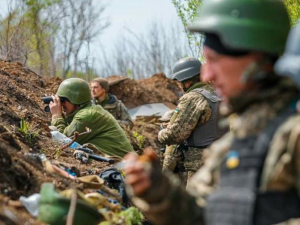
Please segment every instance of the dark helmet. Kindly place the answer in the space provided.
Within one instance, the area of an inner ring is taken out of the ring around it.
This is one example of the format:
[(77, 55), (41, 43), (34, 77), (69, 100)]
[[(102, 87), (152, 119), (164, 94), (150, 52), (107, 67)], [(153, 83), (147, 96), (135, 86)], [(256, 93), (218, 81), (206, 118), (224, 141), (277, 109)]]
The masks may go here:
[(283, 52), (288, 33), (290, 28), (290, 24), (288, 14), (283, 2), (280, 0), (210, 0), (204, 2), (200, 10), (199, 15), (195, 22), (189, 26), (189, 30), (195, 32), (201, 32), (214, 34), (218, 36), (224, 46), (234, 50), (246, 50), (263, 52), (277, 55)]
[(183, 58), (176, 62), (173, 68), (173, 74), (172, 78), (173, 80), (177, 80), (180, 82), (182, 82), (192, 78), (200, 74), (201, 65), (202, 65), (200, 61), (198, 59), (194, 58)]
[(276, 62), (275, 67), (275, 71), (278, 75), (287, 76), (291, 77), (297, 84), (300, 88), (300, 19), (298, 22), (298, 26), (292, 29), (290, 32), (287, 43), (284, 55)]
[(60, 85), (57, 91), (56, 95), (67, 98), (71, 103), (75, 105), (79, 105), (87, 102), (91, 100), (91, 94), (89, 86), (87, 82), (82, 79), (78, 78), (71, 78), (64, 80)]

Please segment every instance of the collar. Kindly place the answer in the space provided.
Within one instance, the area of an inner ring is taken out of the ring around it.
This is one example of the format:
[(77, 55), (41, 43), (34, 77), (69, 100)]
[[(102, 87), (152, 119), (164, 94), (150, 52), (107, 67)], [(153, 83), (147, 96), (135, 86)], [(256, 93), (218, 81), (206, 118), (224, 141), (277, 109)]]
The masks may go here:
[(187, 93), (197, 88), (200, 88), (208, 84), (202, 82), (198, 82), (196, 83), (189, 88), (186, 92)]

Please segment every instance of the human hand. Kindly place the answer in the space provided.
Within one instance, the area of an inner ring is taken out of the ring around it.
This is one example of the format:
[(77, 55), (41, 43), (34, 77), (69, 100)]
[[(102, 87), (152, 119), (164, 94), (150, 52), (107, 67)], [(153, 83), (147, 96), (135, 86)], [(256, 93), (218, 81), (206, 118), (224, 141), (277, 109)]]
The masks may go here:
[(50, 111), (53, 117), (54, 116), (62, 116), (62, 106), (60, 100), (60, 98), (56, 95), (52, 96), (51, 96), (53, 100), (53, 102), (52, 100), (49, 104)]
[(127, 154), (124, 158), (126, 160), (124, 169), (125, 175), (125, 181), (127, 185), (130, 185), (132, 193), (133, 194), (137, 196), (140, 196), (148, 190), (151, 185), (150, 171), (149, 169), (151, 162), (156, 158), (155, 154), (152, 149), (146, 149), (145, 148), (144, 153), (142, 156), (138, 156), (135, 154), (131, 153)]

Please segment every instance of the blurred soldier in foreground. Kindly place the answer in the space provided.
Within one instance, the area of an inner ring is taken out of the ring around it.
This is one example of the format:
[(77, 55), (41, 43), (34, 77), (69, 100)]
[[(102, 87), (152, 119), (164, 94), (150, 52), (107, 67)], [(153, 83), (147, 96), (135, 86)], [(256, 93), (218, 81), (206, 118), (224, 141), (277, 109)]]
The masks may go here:
[(142, 209), (155, 224), (169, 224), (242, 225), (255, 225), (276, 224), (294, 218), (300, 218), (300, 117), (295, 108), (297, 102), (299, 98), (299, 90), (296, 85), (289, 77), (277, 76), (273, 71), (273, 65), (279, 54), (283, 52), (290, 26), (287, 12), (282, 0), (211, 0), (204, 1), (198, 19), (188, 28), (192, 31), (205, 33), (206, 39), (204, 45), (204, 53), (206, 60), (206, 74), (224, 98), (232, 112), (238, 113), (232, 124), (231, 131), (210, 146), (209, 151), (210, 155), (201, 168), (193, 177), (187, 192), (180, 187), (179, 182), (168, 174), (161, 174), (155, 163), (144, 163), (136, 157), (131, 155), (126, 156), (129, 162), (125, 171), (127, 175), (128, 192), (135, 196), (134, 201), (136, 205)]
[(90, 85), (92, 97), (93, 97), (93, 103), (97, 105), (101, 105), (102, 107), (113, 115), (118, 122), (125, 125), (131, 129), (133, 127), (133, 123), (127, 109), (123, 103), (119, 100), (115, 97), (117, 96), (108, 93), (109, 87), (108, 81), (106, 79), (102, 78), (97, 78), (93, 80), (92, 80)]
[(178, 156), (183, 155), (184, 161), (184, 168), (187, 173), (187, 187), (189, 184), (190, 179), (193, 175), (203, 164), (203, 155), (204, 149), (208, 147), (211, 143), (218, 139), (223, 134), (218, 127), (218, 118), (219, 120), (218, 109), (220, 99), (215, 92), (212, 86), (200, 81), (200, 76), (201, 62), (195, 58), (183, 58), (174, 65), (172, 79), (180, 81), (185, 94), (179, 99), (179, 103), (174, 111), (171, 121), (167, 127), (158, 133), (158, 139), (160, 143), (174, 146), (167, 146), (164, 156), (163, 169), (164, 170), (168, 169), (172, 171), (174, 170), (174, 162)]
[(124, 132), (112, 115), (99, 106), (92, 105), (90, 89), (88, 83), (82, 79), (78, 78), (70, 78), (63, 81), (60, 85), (55, 96), (52, 96), (53, 100), (49, 105), (52, 116), (52, 120), (51, 125), (55, 126), (62, 133), (69, 137), (74, 135), (74, 132), (82, 133), (86, 132), (86, 128), (92, 130), (88, 133), (78, 136), (76, 142), (83, 144), (88, 143), (93, 145), (102, 152), (110, 156), (118, 156), (122, 157), (127, 153), (133, 151), (133, 150)]

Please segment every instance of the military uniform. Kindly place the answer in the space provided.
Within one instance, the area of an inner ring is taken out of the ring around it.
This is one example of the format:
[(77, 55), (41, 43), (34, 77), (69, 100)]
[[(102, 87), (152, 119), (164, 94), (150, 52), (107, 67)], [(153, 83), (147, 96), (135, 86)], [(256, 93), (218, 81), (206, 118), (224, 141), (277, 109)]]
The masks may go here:
[[(299, 198), (300, 184), (300, 117), (295, 110), (295, 102), (298, 97), (298, 92), (291, 81), (283, 79), (277, 85), (270, 89), (260, 93), (250, 93), (237, 100), (238, 104), (234, 107), (240, 114), (233, 120), (232, 131), (213, 144), (209, 149), (210, 156), (205, 162), (204, 166), (195, 174), (190, 183), (189, 194), (183, 191), (178, 181), (168, 174), (166, 177), (160, 177), (155, 171), (152, 176), (154, 177), (152, 186), (143, 197), (147, 203), (139, 199), (134, 200), (138, 207), (146, 211), (150, 219), (156, 224), (274, 224), (281, 219), (277, 212), (282, 212), (284, 218), (285, 208), (292, 208), (291, 217), (300, 217), (300, 202)], [(248, 221), (232, 223), (228, 215), (232, 215), (232, 209), (236, 213), (249, 213), (245, 207), (241, 194), (234, 186), (247, 190), (249, 187), (250, 193), (254, 193), (257, 203), (254, 207), (254, 212), (261, 211), (253, 217), (253, 208), (249, 207), (250, 216), (254, 221)], [(251, 170), (258, 165), (263, 167), (255, 172), (258, 183), (251, 188), (249, 184), (251, 178), (245, 178), (248, 173), (242, 173), (243, 177), (239, 177), (239, 169), (247, 168)], [(247, 151), (245, 147), (239, 146), (237, 141), (244, 141), (256, 148), (260, 147), (266, 150), (265, 156), (257, 150)], [(233, 203), (232, 198), (226, 202), (226, 196), (219, 194), (223, 191), (228, 191), (227, 196), (236, 196), (238, 202)], [(264, 200), (268, 200), (268, 196), (279, 194), (276, 200), (264, 204)], [(219, 204), (211, 204), (215, 201), (219, 201)], [(272, 203), (278, 208), (272, 209)], [(277, 124), (274, 131), (272, 124)], [(232, 156), (233, 150), (237, 155)], [(243, 157), (249, 157), (246, 161)], [(245, 162), (250, 162), (246, 166)], [(221, 200), (218, 195), (222, 196)]]
[(73, 135), (75, 131), (81, 133), (86, 132), (86, 128), (90, 128), (91, 132), (80, 136), (75, 140), (81, 144), (89, 143), (94, 145), (102, 152), (110, 156), (118, 156), (122, 157), (129, 152), (133, 151), (133, 149), (123, 130), (114, 118), (106, 111), (102, 107), (98, 105), (93, 105), (89, 102), (81, 106), (78, 110), (64, 118), (63, 117), (59, 117), (52, 120), (51, 125), (56, 126), (59, 131), (69, 137)]
[[(201, 139), (196, 132), (197, 128), (203, 129), (203, 124), (208, 122), (212, 116), (211, 100), (207, 99), (203, 93), (206, 91), (212, 94), (217, 105), (219, 104), (220, 98), (214, 93), (214, 89), (210, 85), (202, 83), (195, 83), (180, 99), (177, 108), (178, 113), (174, 122), (159, 132), (158, 137), (160, 143), (168, 145), (180, 144), (184, 145), (182, 148), (176, 149), (173, 155), (166, 155), (163, 166), (163, 169), (167, 167), (171, 168), (174, 167), (174, 160), (179, 162), (180, 154), (183, 154), (184, 160), (183, 164), (185, 169), (188, 173), (188, 182), (194, 173), (200, 168), (203, 163), (202, 154), (203, 156), (203, 151), (207, 146), (220, 137), (220, 133), (216, 136), (208, 136), (202, 135), (204, 139), (198, 143), (196, 139)], [(201, 132), (209, 133), (213, 128)], [(214, 114), (217, 114), (216, 109), (215, 110)]]
[(109, 94), (107, 94), (105, 100), (101, 102), (94, 98), (93, 101), (93, 103), (97, 105), (101, 105), (104, 109), (111, 113), (119, 123), (123, 124), (131, 128), (133, 127), (133, 123), (127, 109), (123, 103), (121, 101), (117, 99), (115, 95)]

